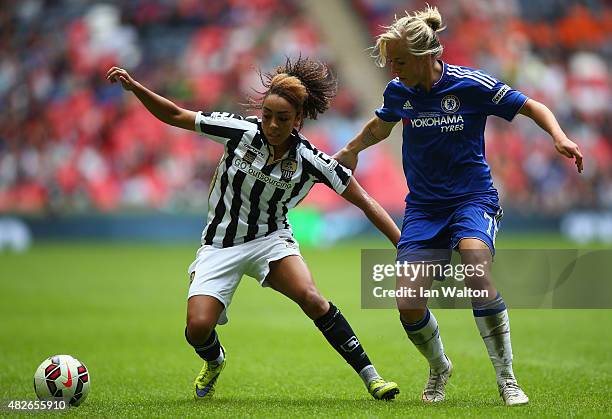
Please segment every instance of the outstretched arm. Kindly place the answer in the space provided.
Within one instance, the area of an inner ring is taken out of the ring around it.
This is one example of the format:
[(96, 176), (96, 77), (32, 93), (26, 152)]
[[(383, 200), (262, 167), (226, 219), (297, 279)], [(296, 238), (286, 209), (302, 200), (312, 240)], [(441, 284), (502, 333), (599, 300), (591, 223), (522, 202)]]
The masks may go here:
[(373, 117), (351, 141), (342, 149), (336, 153), (333, 157), (346, 167), (355, 170), (358, 159), (358, 153), (367, 148), (387, 138), (390, 134), (396, 122), (387, 122), (377, 117)]
[(171, 101), (153, 92), (131, 77), (126, 70), (116, 67), (112, 67), (107, 73), (106, 78), (113, 83), (120, 81), (124, 89), (132, 92), (155, 117), (165, 123), (181, 128), (194, 131), (195, 129), (195, 122), (196, 112), (181, 108)]
[(397, 247), (400, 236), (400, 231), (387, 212), (371, 197), (367, 193), (358, 183), (354, 177), (350, 179), (348, 185), (342, 195), (345, 199), (361, 209), (371, 222)]
[(532, 99), (528, 99), (519, 112), (533, 120), (553, 138), (554, 146), (558, 152), (569, 158), (574, 158), (579, 173), (583, 172), (583, 157), (577, 144), (571, 141), (565, 134), (559, 125), (553, 113), (543, 104)]

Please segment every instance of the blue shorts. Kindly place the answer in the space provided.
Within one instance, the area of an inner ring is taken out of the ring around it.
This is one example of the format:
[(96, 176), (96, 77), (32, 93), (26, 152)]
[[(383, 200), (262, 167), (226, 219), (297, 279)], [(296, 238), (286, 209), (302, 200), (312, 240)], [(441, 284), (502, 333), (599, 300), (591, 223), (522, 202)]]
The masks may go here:
[(398, 259), (404, 259), (399, 257), (403, 250), (405, 254), (413, 254), (418, 250), (422, 252), (426, 250), (447, 250), (450, 259), (450, 252), (457, 247), (460, 240), (466, 238), (474, 238), (484, 241), (494, 256), (495, 250), (495, 238), (503, 212), (500, 206), (487, 199), (476, 199), (447, 208), (427, 208), (410, 206), (406, 207), (398, 249)]

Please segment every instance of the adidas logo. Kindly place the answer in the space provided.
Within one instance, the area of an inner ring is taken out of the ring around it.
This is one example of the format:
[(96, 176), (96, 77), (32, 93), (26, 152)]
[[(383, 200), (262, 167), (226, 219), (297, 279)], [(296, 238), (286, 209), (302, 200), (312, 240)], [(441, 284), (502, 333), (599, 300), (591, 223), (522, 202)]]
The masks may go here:
[(403, 108), (404, 110), (413, 109), (413, 107), (410, 102), (411, 101), (407, 100), (406, 101), (403, 106)]

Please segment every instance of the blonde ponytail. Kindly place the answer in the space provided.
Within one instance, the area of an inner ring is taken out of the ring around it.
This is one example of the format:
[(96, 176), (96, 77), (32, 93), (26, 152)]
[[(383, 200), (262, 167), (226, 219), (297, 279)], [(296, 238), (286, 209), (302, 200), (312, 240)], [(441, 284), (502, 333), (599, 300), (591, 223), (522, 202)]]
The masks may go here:
[(385, 27), (386, 31), (378, 36), (374, 47), (373, 56), (378, 66), (384, 67), (387, 59), (386, 48), (387, 41), (399, 40), (403, 40), (408, 51), (412, 54), (418, 56), (429, 55), (433, 55), (437, 58), (443, 53), (443, 47), (440, 43), (437, 33), (445, 29), (442, 25), (442, 18), (437, 8), (427, 5), (424, 10), (414, 12), (413, 14), (406, 12), (406, 16), (399, 19), (396, 17), (394, 22), (391, 26)]
[(428, 26), (436, 33), (441, 31), (445, 29), (445, 27), (442, 27), (442, 19), (441, 15), (436, 7), (431, 7), (427, 5), (426, 9), (421, 11), (414, 12), (414, 18), (422, 20)]

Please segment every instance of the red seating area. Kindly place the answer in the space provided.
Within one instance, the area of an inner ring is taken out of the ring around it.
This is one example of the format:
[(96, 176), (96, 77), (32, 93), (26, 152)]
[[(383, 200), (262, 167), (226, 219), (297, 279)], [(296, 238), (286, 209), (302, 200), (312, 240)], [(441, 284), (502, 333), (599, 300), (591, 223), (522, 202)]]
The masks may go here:
[[(86, 211), (139, 211), (153, 209), (168, 211), (201, 211), (206, 205), (209, 183), (222, 152), (221, 147), (194, 134), (164, 125), (149, 114), (132, 95), (105, 81), (104, 74), (111, 65), (121, 65), (145, 85), (191, 109), (247, 112), (240, 104), (261, 85), (254, 69), (268, 70), (284, 61), (284, 57), (301, 55), (325, 59), (333, 56), (320, 40), (316, 29), (301, 10), (299, 2), (280, 0), (235, 0), (219, 2), (184, 0), (174, 2), (140, 0), (109, 5), (68, 2), (12, 2), (0, 11), (0, 97), (3, 110), (0, 114), (0, 212), (35, 213), (76, 213)], [(306, 124), (304, 131), (323, 150), (334, 152), (356, 132), (360, 122), (355, 120), (355, 97), (342, 86), (333, 108), (319, 122)], [(308, 202), (327, 209), (344, 205), (344, 201), (318, 186)], [(367, 183), (385, 157), (382, 149), (373, 152), (374, 162), (363, 167), (362, 176)], [(383, 194), (391, 206), (402, 207), (395, 195)], [(401, 187), (401, 172), (394, 171), (393, 176)]]
[[(136, 0), (113, 5), (63, 1), (8, 2), (0, 11), (0, 212), (35, 213), (64, 213), (162, 210), (176, 212), (201, 211), (206, 205), (209, 183), (222, 151), (220, 146), (191, 133), (164, 125), (149, 114), (132, 95), (105, 81), (104, 74), (111, 65), (121, 65), (147, 86), (189, 108), (248, 113), (240, 104), (261, 85), (254, 68), (270, 69), (289, 56), (305, 55), (333, 63), (333, 54), (303, 11), (298, 0), (233, 0), (220, 2)], [(599, 11), (570, 6), (553, 16), (530, 19), (522, 15), (532, 2), (515, 1), (471, 2), (438, 1), (448, 26), (443, 38), (446, 48), (444, 58), (454, 63), (482, 67), (553, 108), (569, 136), (581, 144), (586, 157), (586, 171), (578, 178), (571, 164), (556, 155), (547, 137), (524, 119), (514, 123), (511, 129), (503, 121), (491, 119), (488, 128), (487, 155), (505, 204), (523, 211), (555, 213), (572, 208), (612, 208), (612, 149), (610, 129), (609, 42), (611, 11), (602, 5)], [(362, 156), (357, 178), (389, 211), (400, 212), (406, 188), (400, 166), (387, 148), (379, 145)], [(339, 94), (332, 107), (319, 121), (307, 123), (303, 132), (320, 148), (333, 154), (357, 132), (364, 122), (357, 117), (357, 97), (341, 83)], [(384, 0), (353, 0), (374, 37), (381, 23), (389, 23), (398, 3)], [(341, 208), (347, 203), (319, 185), (304, 203), (327, 209)], [(416, 10), (424, 2), (402, 2), (400, 6)]]

